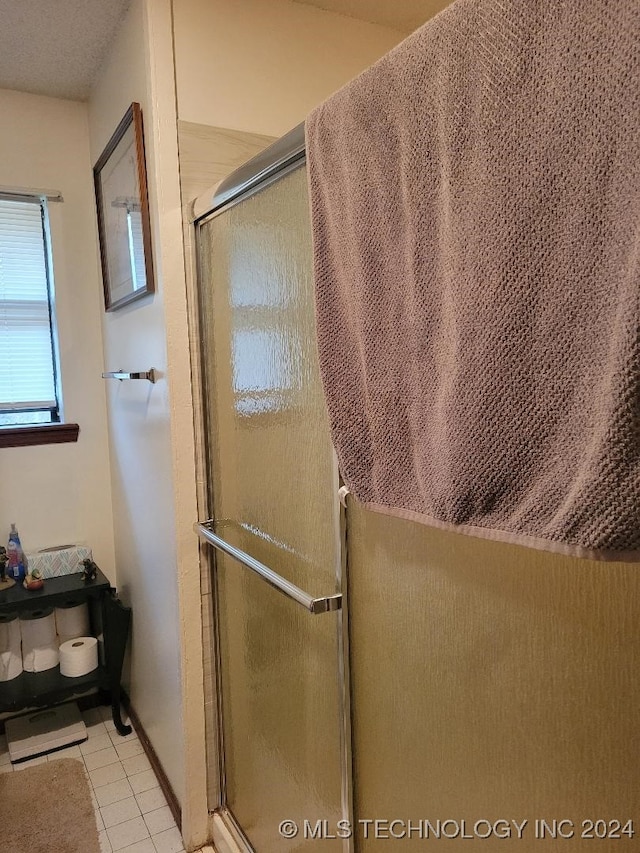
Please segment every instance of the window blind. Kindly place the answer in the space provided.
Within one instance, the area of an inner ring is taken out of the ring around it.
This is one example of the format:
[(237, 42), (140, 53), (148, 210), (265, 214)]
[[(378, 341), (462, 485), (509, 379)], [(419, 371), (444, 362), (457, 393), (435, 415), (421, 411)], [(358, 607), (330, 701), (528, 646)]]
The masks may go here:
[(52, 419), (57, 419), (58, 403), (56, 396), (55, 368), (51, 320), (50, 293), (47, 269), (47, 249), (45, 239), (44, 201), (37, 199), (18, 200), (0, 197), (0, 413), (15, 413), (50, 409), (53, 414)]

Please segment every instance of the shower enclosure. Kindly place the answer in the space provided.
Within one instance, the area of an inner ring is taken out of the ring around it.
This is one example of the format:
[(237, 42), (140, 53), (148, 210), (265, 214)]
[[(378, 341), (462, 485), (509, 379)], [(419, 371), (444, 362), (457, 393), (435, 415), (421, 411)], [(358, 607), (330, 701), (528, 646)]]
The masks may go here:
[[(353, 498), (339, 499), (339, 474), (330, 439), (316, 357), (311, 245), (303, 135), (301, 126), (220, 184), (209, 210), (197, 220), (201, 348), (210, 515), (196, 526), (214, 573), (216, 610), (211, 645), (217, 676), (219, 760), (208, 769), (219, 778), (220, 801), (212, 802), (239, 847), (264, 853), (318, 849), (370, 853), (385, 843), (401, 849), (469, 850), (492, 851), (505, 845), (504, 825), (519, 853), (555, 848), (553, 839), (536, 836), (536, 820), (571, 820), (575, 835), (562, 838), (562, 851), (583, 850), (583, 820), (627, 821), (637, 816), (638, 761), (639, 575), (634, 565), (592, 563), (441, 531), (363, 510)], [(608, 841), (595, 839), (588, 846), (607, 851)]]
[[(212, 521), (197, 528), (201, 537), (215, 548), (217, 607), (216, 617), (223, 766), (222, 792), (227, 815), (256, 850), (297, 850), (315, 839), (305, 839), (305, 819), (314, 833), (316, 820), (325, 820), (332, 826), (350, 815), (350, 782), (348, 686), (342, 534), (337, 463), (332, 450), (316, 361), (304, 152), (298, 138), (288, 138), (278, 159), (278, 170), (225, 192), (222, 204), (199, 224), (200, 241), (201, 307), (207, 410), (208, 468)], [(322, 850), (342, 849), (341, 839), (317, 838)], [(298, 830), (280, 825), (290, 819)]]

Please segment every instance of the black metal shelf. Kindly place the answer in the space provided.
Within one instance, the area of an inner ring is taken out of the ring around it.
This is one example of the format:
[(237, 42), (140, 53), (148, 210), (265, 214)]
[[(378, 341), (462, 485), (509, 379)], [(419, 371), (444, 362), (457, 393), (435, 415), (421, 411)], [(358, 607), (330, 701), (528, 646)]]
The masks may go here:
[(89, 603), (90, 617), (94, 635), (102, 634), (104, 641), (104, 660), (97, 669), (86, 675), (72, 678), (61, 675), (59, 666), (38, 673), (24, 672), (14, 679), (0, 683), (0, 712), (12, 711), (54, 705), (96, 688), (110, 698), (114, 723), (121, 735), (131, 733), (131, 727), (122, 723), (120, 711), (120, 683), (125, 650), (131, 621), (131, 609), (122, 604), (104, 574), (98, 568), (95, 580), (85, 582), (82, 572), (46, 579), (41, 590), (31, 591), (18, 584), (0, 593), (0, 614), (30, 611), (85, 601)]
[(68, 699), (75, 695), (79, 695), (95, 687), (106, 689), (108, 685), (108, 674), (105, 668), (101, 667), (83, 676), (71, 678), (61, 675), (59, 666), (39, 673), (25, 672), (8, 682), (3, 682), (0, 688), (0, 712), (13, 711), (28, 707), (37, 707), (55, 704), (64, 699)]
[(45, 579), (43, 588), (36, 590), (27, 590), (22, 585), (17, 583), (9, 589), (0, 592), (0, 613), (13, 612), (19, 612), (36, 609), (40, 607), (58, 606), (62, 603), (82, 601), (90, 597), (98, 598), (110, 589), (109, 581), (98, 568), (95, 580), (84, 582), (82, 572)]

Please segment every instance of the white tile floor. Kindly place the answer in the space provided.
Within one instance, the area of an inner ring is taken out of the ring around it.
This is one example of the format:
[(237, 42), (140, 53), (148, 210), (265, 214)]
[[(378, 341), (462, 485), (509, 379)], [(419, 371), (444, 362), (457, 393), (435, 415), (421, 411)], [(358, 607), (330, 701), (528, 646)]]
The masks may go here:
[[(10, 764), (5, 735), (0, 736), (0, 772), (18, 772), (23, 768), (64, 757), (72, 757), (82, 762), (92, 788), (92, 794), (102, 853), (184, 853), (181, 836), (151, 766), (135, 733), (123, 738), (118, 734), (111, 719), (110, 708), (92, 708), (83, 713), (89, 739), (84, 743), (15, 765)], [(213, 853), (210, 847), (200, 853)]]

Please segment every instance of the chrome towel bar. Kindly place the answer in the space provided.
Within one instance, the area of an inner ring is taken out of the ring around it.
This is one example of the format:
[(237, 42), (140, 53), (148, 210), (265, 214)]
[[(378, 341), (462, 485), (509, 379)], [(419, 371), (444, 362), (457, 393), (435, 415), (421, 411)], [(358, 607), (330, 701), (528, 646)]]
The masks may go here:
[(301, 605), (313, 615), (339, 610), (342, 606), (342, 595), (338, 594), (315, 598), (284, 578), (268, 567), (244, 552), (229, 543), (212, 531), (214, 520), (209, 520), (202, 523), (198, 522), (192, 527), (199, 537), (217, 549), (225, 553), (245, 566), (278, 591), (290, 599)]
[(102, 379), (134, 380), (137, 379), (147, 380), (154, 384), (156, 380), (154, 367), (147, 371), (139, 372), (125, 372), (120, 370), (111, 372), (102, 372)]

